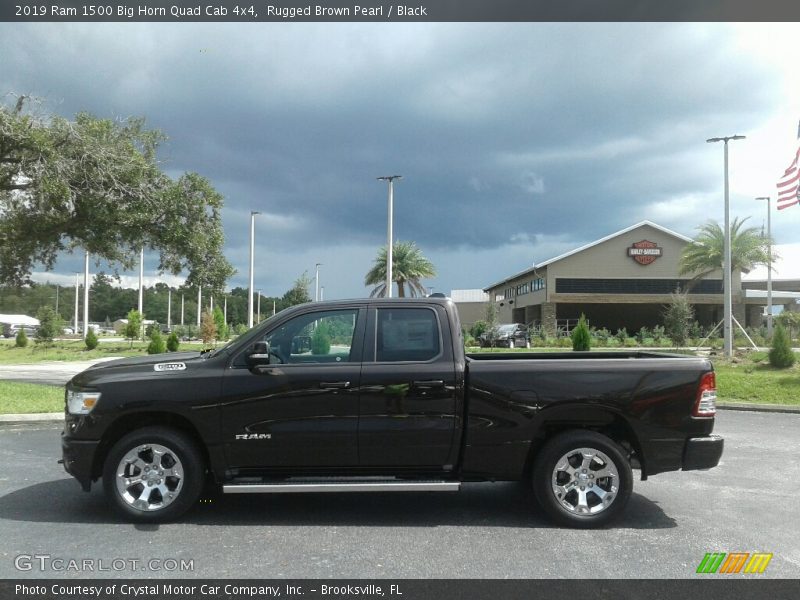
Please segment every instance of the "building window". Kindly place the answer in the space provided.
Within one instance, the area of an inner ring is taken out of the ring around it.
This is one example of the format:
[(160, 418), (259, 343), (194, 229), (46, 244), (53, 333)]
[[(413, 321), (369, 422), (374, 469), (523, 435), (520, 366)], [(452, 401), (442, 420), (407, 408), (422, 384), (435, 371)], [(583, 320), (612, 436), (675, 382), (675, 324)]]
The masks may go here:
[(606, 279), (556, 278), (556, 293), (605, 294), (653, 294), (668, 295), (679, 289), (692, 294), (722, 294), (722, 281), (714, 279), (710, 280), (699, 280), (690, 287), (688, 279)]
[(545, 282), (544, 278), (537, 278), (530, 281), (531, 291), (536, 291), (540, 290), (545, 289)]

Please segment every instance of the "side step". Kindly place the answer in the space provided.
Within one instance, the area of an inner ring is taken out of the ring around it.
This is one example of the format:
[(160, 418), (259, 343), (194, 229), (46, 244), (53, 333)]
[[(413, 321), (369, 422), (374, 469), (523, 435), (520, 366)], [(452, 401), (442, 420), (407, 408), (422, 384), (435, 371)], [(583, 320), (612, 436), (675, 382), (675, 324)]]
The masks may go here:
[(460, 482), (455, 482), (439, 480), (406, 480), (366, 478), (362, 479), (332, 479), (323, 479), (293, 480), (265, 483), (243, 483), (223, 485), (223, 492), (227, 494), (244, 493), (290, 493), (361, 492), (451, 492), (460, 490)]

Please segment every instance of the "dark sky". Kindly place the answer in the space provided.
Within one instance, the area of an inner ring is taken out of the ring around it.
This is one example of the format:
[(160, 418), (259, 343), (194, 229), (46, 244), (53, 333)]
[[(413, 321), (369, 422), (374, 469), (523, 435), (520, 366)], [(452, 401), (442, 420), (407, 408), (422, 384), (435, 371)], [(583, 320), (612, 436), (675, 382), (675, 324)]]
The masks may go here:
[[(268, 294), (282, 294), (299, 274), (321, 261), (326, 298), (364, 296), (363, 277), (386, 236), (386, 187), (376, 176), (403, 174), (395, 189), (395, 239), (414, 240), (438, 268), (438, 277), (425, 283), (439, 291), (483, 287), (520, 269), (648, 218), (688, 236), (707, 218), (722, 219), (722, 148), (704, 143), (707, 137), (747, 133), (749, 148), (731, 151), (733, 213), (752, 216), (760, 227), (763, 209), (751, 198), (770, 194), (791, 153), (798, 110), (787, 112), (786, 79), (791, 76), (777, 56), (755, 53), (764, 30), (721, 24), (197, 24), (180, 24), (0, 24), (0, 91), (41, 96), (49, 110), (68, 116), (83, 110), (105, 117), (143, 116), (170, 136), (160, 155), (170, 175), (189, 170), (206, 175), (225, 196), (226, 255), (238, 270), (230, 286), (247, 285), (249, 210), (258, 210), (256, 287)], [(81, 269), (79, 258), (64, 256), (49, 279)], [(776, 234), (790, 238), (795, 215), (776, 224)]]

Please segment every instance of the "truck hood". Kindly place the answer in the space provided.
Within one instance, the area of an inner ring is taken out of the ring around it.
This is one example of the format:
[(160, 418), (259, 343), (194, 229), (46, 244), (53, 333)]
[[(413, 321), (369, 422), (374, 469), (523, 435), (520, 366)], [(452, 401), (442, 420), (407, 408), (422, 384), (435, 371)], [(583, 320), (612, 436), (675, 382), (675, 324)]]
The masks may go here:
[(75, 387), (91, 386), (104, 380), (115, 379), (119, 376), (124, 376), (142, 373), (151, 373), (156, 375), (156, 365), (173, 365), (177, 363), (181, 365), (180, 370), (187, 370), (207, 359), (198, 351), (190, 352), (175, 352), (137, 357), (129, 357), (101, 362), (94, 365), (73, 377), (69, 384)]

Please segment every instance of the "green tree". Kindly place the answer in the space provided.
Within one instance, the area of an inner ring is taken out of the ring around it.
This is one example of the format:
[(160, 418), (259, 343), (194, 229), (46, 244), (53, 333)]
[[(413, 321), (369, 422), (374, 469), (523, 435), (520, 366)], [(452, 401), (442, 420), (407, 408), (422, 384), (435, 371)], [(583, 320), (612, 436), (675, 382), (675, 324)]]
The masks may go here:
[(786, 331), (780, 323), (775, 328), (773, 334), (772, 346), (769, 352), (769, 361), (772, 366), (776, 368), (786, 368), (790, 367), (795, 363), (796, 357), (791, 347), (791, 343)]
[(14, 107), (0, 106), (0, 236), (5, 241), (0, 247), (0, 281), (17, 284), (28, 283), (33, 266), (38, 263), (51, 270), (60, 252), (86, 249), (96, 259), (104, 259), (116, 270), (134, 268), (141, 247), (158, 250), (160, 258), (159, 269), (175, 273), (188, 270), (188, 283), (221, 290), (233, 270), (222, 254), (223, 242), (221, 215), (223, 200), (206, 179), (195, 173), (186, 173), (174, 181), (162, 171), (157, 158), (157, 148), (166, 138), (162, 132), (146, 128), (143, 118), (129, 118), (122, 121), (98, 118), (81, 112), (72, 120), (53, 115), (35, 115), (24, 109), (25, 97), (21, 97)]
[(314, 355), (326, 355), (330, 353), (331, 339), (326, 323), (320, 322), (312, 334), (311, 343), (311, 353)]
[[(680, 259), (680, 275), (693, 274), (692, 283), (723, 267), (724, 249), (724, 230), (716, 221), (710, 221), (700, 227), (697, 237), (683, 248)], [(754, 267), (769, 264), (768, 241), (756, 227), (744, 227), (747, 218), (741, 220), (737, 217), (732, 221), (730, 229), (732, 271), (750, 272)], [(773, 250), (773, 261), (778, 257)]]
[(666, 334), (672, 341), (676, 348), (685, 345), (688, 339), (692, 320), (694, 317), (694, 310), (690, 303), (686, 293), (676, 293), (671, 294), (670, 304), (666, 306), (662, 314), (663, 321)]
[(794, 333), (797, 327), (800, 326), (800, 312), (788, 311), (785, 310), (775, 317), (774, 316), (775, 322), (783, 326), (787, 331), (790, 340), (794, 338)]
[(147, 347), (147, 354), (160, 354), (166, 352), (166, 344), (161, 334), (160, 329), (156, 327), (152, 331), (150, 335), (150, 341)]
[(176, 352), (179, 348), (179, 343), (180, 345), (179, 339), (177, 333), (173, 330), (168, 337), (166, 343), (167, 350), (171, 352)]
[(216, 329), (216, 338), (220, 340), (227, 340), (229, 336), (228, 335), (228, 328), (225, 319), (223, 311), (219, 307), (215, 307), (213, 313), (213, 318), (215, 323)]
[(281, 303), (281, 308), (287, 308), (296, 305), (306, 303), (312, 301), (308, 290), (311, 283), (311, 279), (305, 271), (294, 283), (292, 287), (283, 295)]
[(584, 314), (581, 314), (578, 324), (573, 330), (571, 335), (573, 351), (589, 351), (591, 348), (591, 337), (588, 325)]
[(133, 340), (140, 338), (143, 319), (143, 315), (136, 310), (130, 310), (127, 315), (127, 323), (124, 328), (123, 333), (126, 339), (129, 339), (131, 343), (131, 349)]
[(53, 308), (49, 306), (43, 306), (38, 310), (37, 317), (40, 323), (36, 333), (36, 344), (46, 345), (51, 344), (56, 336), (61, 334), (63, 327), (63, 322), (60, 317), (55, 312)]
[(20, 328), (15, 338), (15, 346), (19, 348), (23, 348), (27, 347), (28, 343), (28, 339), (26, 334), (24, 328)]
[(97, 347), (99, 342), (93, 328), (89, 328), (85, 337), (84, 342), (87, 350), (93, 350)]
[[(436, 274), (435, 266), (422, 253), (414, 242), (397, 241), (392, 244), (392, 277), (397, 286), (399, 297), (406, 297), (406, 286), (411, 297), (418, 296), (425, 296), (427, 291), (421, 280), (425, 278), (433, 278)], [(372, 267), (365, 276), (365, 286), (375, 286), (370, 295), (372, 297), (382, 297), (386, 295), (386, 277), (387, 247), (384, 246), (379, 250)]]

